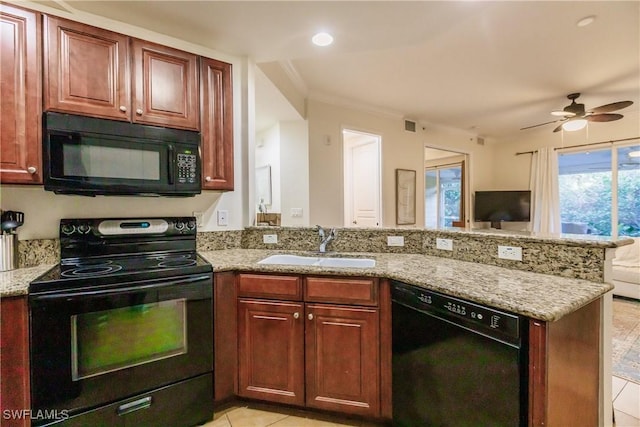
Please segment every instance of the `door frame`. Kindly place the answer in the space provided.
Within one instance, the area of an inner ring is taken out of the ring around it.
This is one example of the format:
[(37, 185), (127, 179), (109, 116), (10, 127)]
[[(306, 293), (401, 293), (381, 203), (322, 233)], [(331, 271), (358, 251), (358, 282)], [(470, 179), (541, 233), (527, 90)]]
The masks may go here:
[(344, 227), (354, 227), (353, 220), (353, 184), (350, 178), (352, 174), (350, 173), (353, 160), (351, 153), (351, 147), (364, 144), (361, 140), (356, 142), (346, 140), (345, 133), (357, 134), (373, 139), (377, 147), (377, 173), (375, 177), (377, 182), (378, 198), (376, 210), (377, 210), (377, 223), (379, 228), (383, 225), (382, 194), (382, 135), (360, 130), (354, 127), (343, 126), (341, 131), (343, 147), (343, 165), (344, 217)]

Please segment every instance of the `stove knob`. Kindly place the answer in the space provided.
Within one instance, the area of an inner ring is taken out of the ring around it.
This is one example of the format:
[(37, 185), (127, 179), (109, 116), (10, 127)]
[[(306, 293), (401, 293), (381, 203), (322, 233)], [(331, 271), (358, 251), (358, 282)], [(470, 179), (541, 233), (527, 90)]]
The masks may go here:
[(194, 230), (196, 227), (196, 222), (191, 220), (187, 222), (187, 228), (190, 230)]
[(74, 233), (75, 229), (74, 225), (70, 224), (64, 224), (61, 228), (62, 233), (66, 235), (70, 235)]
[(183, 221), (178, 221), (175, 223), (175, 227), (178, 231), (182, 231), (184, 229), (185, 225)]
[(78, 232), (82, 234), (86, 234), (89, 233), (90, 229), (90, 226), (87, 224), (80, 224), (77, 228)]

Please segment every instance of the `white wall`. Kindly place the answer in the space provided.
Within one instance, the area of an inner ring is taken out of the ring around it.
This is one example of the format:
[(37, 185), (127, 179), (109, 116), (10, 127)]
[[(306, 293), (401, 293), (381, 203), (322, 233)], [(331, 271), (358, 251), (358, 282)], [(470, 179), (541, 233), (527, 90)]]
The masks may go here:
[[(283, 226), (309, 226), (309, 143), (308, 121), (299, 120), (292, 121), (280, 122), (280, 132), (281, 188), (281, 209)], [(302, 216), (294, 217), (290, 214), (293, 208), (302, 209)]]
[(326, 226), (343, 226), (343, 161), (342, 132), (343, 128), (381, 135), (382, 139), (382, 179), (383, 227), (395, 227), (395, 170), (399, 168), (418, 171), (417, 190), (417, 213), (416, 224), (410, 227), (421, 228), (424, 223), (424, 207), (422, 202), (424, 191), (423, 171), (424, 167), (424, 145), (470, 154), (471, 189), (489, 185), (492, 178), (492, 170), (491, 148), (487, 145), (478, 145), (473, 134), (458, 130), (432, 125), (419, 125), (416, 134), (404, 131), (404, 120), (400, 117), (365, 111), (354, 107), (330, 104), (322, 101), (310, 99), (307, 106), (309, 126), (309, 143), (310, 223)]
[[(18, 2), (22, 6), (92, 25), (230, 63), (233, 65), (233, 86), (235, 191), (227, 192), (204, 191), (201, 195), (189, 198), (121, 197), (100, 197), (64, 196), (44, 191), (43, 186), (19, 186), (1, 185), (0, 190), (0, 207), (4, 210), (17, 210), (25, 213), (25, 224), (18, 229), (19, 240), (58, 237), (58, 226), (60, 218), (151, 216), (190, 215), (195, 211), (204, 212), (204, 223), (200, 230), (222, 230), (241, 229), (249, 220), (249, 209), (247, 184), (248, 180), (247, 167), (251, 155), (247, 148), (252, 143), (254, 116), (253, 111), (253, 64), (245, 58), (230, 55), (141, 28), (80, 12), (70, 13), (31, 2)], [(227, 210), (229, 214), (229, 226), (216, 226), (216, 212), (220, 209)]]

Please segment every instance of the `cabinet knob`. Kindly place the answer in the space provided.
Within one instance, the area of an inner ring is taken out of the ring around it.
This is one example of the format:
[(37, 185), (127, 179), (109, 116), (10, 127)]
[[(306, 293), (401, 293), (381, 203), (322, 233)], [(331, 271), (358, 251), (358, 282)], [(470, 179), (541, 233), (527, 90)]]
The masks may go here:
[(127, 107), (125, 106), (120, 106), (119, 109), (120, 111), (125, 112), (127, 111)]
[(37, 168), (33, 166), (29, 166), (27, 169), (27, 172), (30, 174), (35, 174), (37, 172)]
[(293, 315), (294, 320), (295, 319), (299, 319), (300, 315), (299, 312), (295, 312)]
[(311, 320), (313, 320), (314, 317), (312, 313), (309, 313), (308, 315), (308, 319)]
[(141, 109), (137, 109), (136, 112), (137, 115), (141, 115), (143, 114), (143, 110)]
[(206, 176), (205, 179), (206, 182), (212, 182), (213, 180), (214, 179), (209, 176)]

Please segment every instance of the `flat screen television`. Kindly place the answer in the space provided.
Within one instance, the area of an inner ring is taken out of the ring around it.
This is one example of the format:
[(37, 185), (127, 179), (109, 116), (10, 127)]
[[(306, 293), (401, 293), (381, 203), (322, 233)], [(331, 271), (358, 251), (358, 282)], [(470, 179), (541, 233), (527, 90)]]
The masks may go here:
[(475, 191), (474, 216), (474, 221), (491, 221), (491, 227), (499, 229), (501, 222), (526, 222), (530, 221), (531, 191)]

